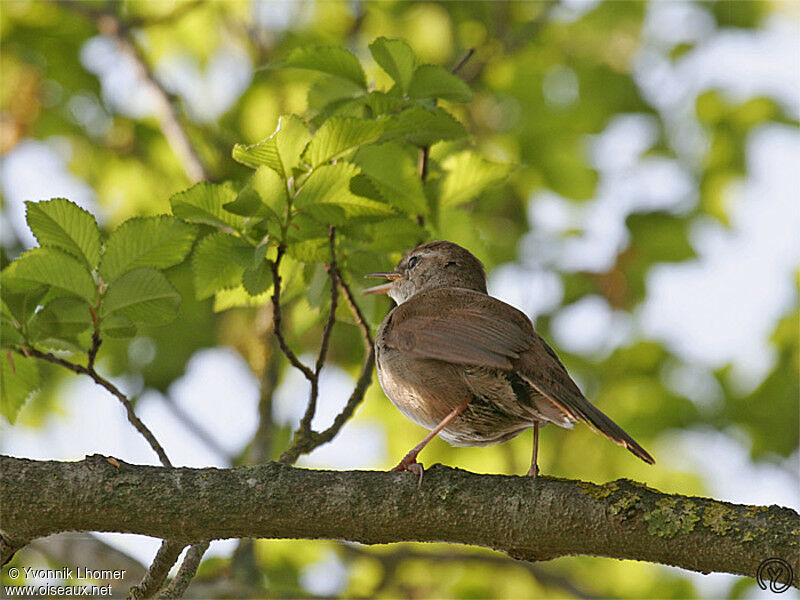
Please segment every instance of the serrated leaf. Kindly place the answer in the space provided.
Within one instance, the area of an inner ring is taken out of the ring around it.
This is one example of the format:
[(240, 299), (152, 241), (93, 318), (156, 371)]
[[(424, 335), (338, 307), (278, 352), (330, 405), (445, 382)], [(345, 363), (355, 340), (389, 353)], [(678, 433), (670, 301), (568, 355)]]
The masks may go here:
[(475, 198), (489, 185), (505, 178), (510, 170), (509, 165), (489, 162), (468, 149), (449, 157), (443, 161), (442, 166), (445, 172), (440, 188), (440, 202), (442, 206), (453, 206), (467, 202)]
[(307, 46), (294, 49), (283, 62), (284, 66), (312, 70), (329, 74), (351, 81), (361, 88), (366, 89), (366, 79), (362, 66), (356, 57), (349, 51), (339, 46)]
[(269, 138), (251, 146), (243, 146), (238, 144), (234, 147), (232, 155), (235, 160), (252, 168), (266, 166), (278, 173), (284, 180), (288, 180), (292, 175), (292, 170), (300, 165), (300, 157), (311, 138), (305, 122), (297, 116), (292, 115), (280, 117), (276, 130)]
[(121, 276), (109, 286), (104, 295), (101, 307), (101, 315), (103, 319), (113, 315), (122, 315), (128, 318), (134, 323), (156, 325), (168, 323), (176, 317), (181, 298), (180, 294), (160, 271), (149, 267), (142, 267), (129, 271)]
[(466, 136), (466, 129), (452, 115), (440, 107), (431, 110), (418, 106), (414, 106), (390, 118), (385, 127), (385, 132), (381, 140), (404, 139), (418, 146), (429, 146), (439, 141), (459, 139)]
[(132, 218), (121, 224), (109, 237), (100, 264), (100, 275), (107, 285), (126, 272), (136, 268), (146, 266), (163, 269), (182, 262), (191, 249), (198, 228), (182, 222), (172, 216), (162, 215), (160, 216)]
[(28, 224), (41, 246), (49, 246), (58, 248), (85, 263), (89, 269), (94, 269), (97, 265), (100, 253), (100, 232), (94, 216), (71, 201), (61, 198), (56, 198), (48, 201), (36, 202), (26, 202), (26, 217)]
[(440, 98), (450, 101), (464, 103), (473, 100), (473, 93), (470, 87), (460, 78), (438, 65), (421, 65), (415, 70), (408, 88), (408, 95), (413, 98)]
[(241, 230), (245, 223), (245, 219), (226, 211), (223, 206), (235, 200), (236, 193), (231, 185), (225, 184), (199, 183), (186, 190), (174, 195), (170, 198), (173, 214), (177, 217), (192, 223), (204, 224), (226, 229)]
[(40, 387), (40, 377), (36, 359), (30, 358), (17, 354), (3, 352), (0, 356), (2, 364), (0, 384), (0, 412), (13, 424), (17, 417), (20, 409), (25, 403)]
[(287, 249), (288, 254), (297, 260), (306, 263), (330, 262), (331, 256), (329, 242), (327, 238), (316, 238), (290, 244)]
[(311, 140), (302, 157), (314, 167), (339, 158), (361, 146), (374, 142), (380, 137), (383, 131), (383, 126), (382, 122), (346, 117), (332, 117), (324, 123)]
[(405, 41), (397, 39), (388, 39), (384, 37), (379, 37), (369, 45), (372, 56), (378, 64), (397, 84), (403, 93), (407, 91), (416, 67), (416, 58), (412, 49)]
[[(33, 314), (36, 308), (48, 290), (48, 286), (42, 285), (37, 286), (32, 289), (26, 287), (18, 291), (13, 290), (13, 286), (3, 285), (2, 294), (2, 303), (7, 309), (9, 313), (18, 323), (25, 324)], [(7, 269), (2, 272), (3, 281), (4, 285)]]
[(30, 338), (34, 340), (57, 339), (79, 346), (77, 336), (83, 332), (91, 328), (93, 324), (89, 304), (82, 299), (71, 297), (55, 298), (45, 306), (32, 318), (29, 326)]
[(249, 246), (236, 237), (222, 233), (215, 233), (204, 238), (198, 245), (192, 257), (192, 268), (196, 297), (200, 300), (210, 297), (221, 289), (234, 287), (240, 284), (244, 269), (237, 259), (237, 251), (253, 250)]
[(38, 247), (28, 251), (19, 257), (6, 268), (3, 273), (3, 284), (11, 293), (22, 293), (36, 289), (43, 285), (53, 288), (61, 295), (65, 293), (78, 296), (91, 303), (94, 299), (95, 291), (95, 283), (86, 266), (70, 255), (53, 248)]
[(366, 104), (372, 112), (375, 117), (399, 112), (401, 109), (409, 107), (410, 101), (394, 97), (382, 92), (374, 91), (368, 94), (365, 100)]
[(319, 221), (332, 224), (340, 224), (353, 217), (372, 216), (387, 216), (395, 214), (393, 209), (388, 204), (354, 195), (350, 189), (350, 179), (358, 173), (358, 168), (350, 163), (339, 163), (335, 165), (325, 165), (312, 172), (295, 198), (295, 207), (305, 212)]
[(266, 262), (263, 261), (259, 264), (245, 269), (242, 278), (242, 283), (247, 293), (253, 296), (257, 296), (268, 290), (273, 280), (271, 271)]
[(374, 183), (383, 197), (393, 206), (408, 214), (419, 214), (426, 215), (428, 211), (428, 204), (418, 172), (416, 161), (395, 142), (361, 148), (353, 160)]
[[(270, 219), (272, 223), (279, 226), (282, 222), (282, 215), (286, 214), (287, 202), (287, 191), (285, 183), (277, 173), (266, 166), (258, 168), (247, 184), (240, 192), (235, 201), (224, 206), (226, 210), (238, 215), (252, 218), (256, 222), (260, 222), (264, 219)], [(274, 228), (267, 225), (271, 232), (278, 232), (280, 228)]]

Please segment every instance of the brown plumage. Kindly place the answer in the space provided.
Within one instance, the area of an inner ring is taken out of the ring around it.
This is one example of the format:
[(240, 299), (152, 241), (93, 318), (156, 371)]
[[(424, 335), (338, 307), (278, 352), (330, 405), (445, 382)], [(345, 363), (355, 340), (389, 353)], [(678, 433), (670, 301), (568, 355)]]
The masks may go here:
[(407, 254), (392, 273), (372, 274), (390, 279), (390, 283), (368, 289), (366, 293), (387, 293), (399, 304), (385, 318), (375, 338), (379, 381), (386, 394), (407, 417), (433, 432), (401, 461), (396, 470), (422, 470), (416, 461), (417, 452), (437, 433), (453, 446), (482, 446), (509, 440), (529, 428), (534, 427), (534, 453), (529, 474), (535, 477), (538, 426), (550, 423), (569, 428), (580, 420), (650, 464), (655, 461), (637, 442), (585, 398), (555, 353), (535, 331), (529, 319), (519, 310), (487, 294), (483, 265), (467, 250), (451, 242), (438, 241), (419, 246)]

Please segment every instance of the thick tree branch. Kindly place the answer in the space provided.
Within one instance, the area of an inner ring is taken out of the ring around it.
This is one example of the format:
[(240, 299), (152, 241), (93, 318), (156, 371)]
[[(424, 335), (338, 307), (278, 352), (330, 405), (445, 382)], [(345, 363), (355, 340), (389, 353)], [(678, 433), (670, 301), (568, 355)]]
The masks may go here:
[(272, 538), (331, 538), (371, 544), (404, 541), (448, 542), (489, 547), (521, 560), (547, 560), (566, 555), (582, 554), (662, 563), (700, 572), (718, 571), (753, 577), (762, 561), (778, 556), (794, 568), (794, 586), (800, 585), (800, 515), (788, 508), (737, 505), (705, 498), (666, 494), (631, 481), (620, 480), (602, 485), (562, 479), (480, 475), (438, 466), (429, 469), (420, 489), (415, 478), (404, 473), (312, 471), (273, 463), (233, 469), (193, 469), (109, 464), (102, 455), (71, 463), (0, 457), (0, 532), (7, 539), (31, 539), (66, 530), (127, 532), (163, 538), (194, 540), (249, 537)]

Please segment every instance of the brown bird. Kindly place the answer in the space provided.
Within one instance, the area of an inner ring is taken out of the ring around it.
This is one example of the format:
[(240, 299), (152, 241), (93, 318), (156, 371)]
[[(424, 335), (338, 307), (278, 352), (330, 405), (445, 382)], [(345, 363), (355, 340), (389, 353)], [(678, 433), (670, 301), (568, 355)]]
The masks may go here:
[(384, 318), (375, 339), (378, 375), (381, 386), (394, 405), (411, 420), (432, 431), (400, 461), (394, 471), (412, 470), (422, 476), (422, 467), (416, 460), (418, 454), (437, 433), (453, 446), (482, 446), (508, 441), (530, 427), (534, 430), (532, 462), (528, 475), (537, 477), (538, 428), (549, 423), (570, 429), (579, 420), (652, 465), (655, 460), (637, 442), (585, 398), (553, 350), (535, 331), (528, 317), (515, 308), (487, 294), (485, 268), (468, 250), (448, 241), (435, 241), (415, 247), (400, 261), (393, 272), (367, 275), (388, 278), (390, 282), (367, 289), (363, 293), (387, 293), (398, 305)]

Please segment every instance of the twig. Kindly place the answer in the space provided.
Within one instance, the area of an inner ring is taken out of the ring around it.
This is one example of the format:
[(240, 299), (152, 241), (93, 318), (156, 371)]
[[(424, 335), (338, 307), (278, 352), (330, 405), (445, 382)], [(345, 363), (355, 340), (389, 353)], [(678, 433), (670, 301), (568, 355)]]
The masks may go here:
[(451, 74), (457, 74), (460, 70), (469, 60), (473, 56), (475, 52), (475, 47), (469, 48), (465, 54), (450, 70)]
[(203, 555), (209, 546), (209, 541), (203, 541), (190, 547), (175, 577), (160, 596), (161, 599), (174, 599), (181, 598), (195, 575)]
[[(96, 372), (93, 367), (85, 367), (58, 357), (51, 353), (43, 352), (33, 348), (26, 348), (28, 355), (59, 365), (72, 371), (77, 374), (87, 375), (97, 384), (103, 387), (121, 402), (126, 410), (128, 420), (147, 441), (153, 450), (157, 454), (162, 465), (171, 467), (172, 465), (164, 449), (147, 426), (136, 416), (131, 401), (116, 386)], [(19, 354), (26, 355), (22, 349), (15, 349)]]
[(152, 563), (138, 586), (131, 587), (128, 599), (138, 600), (142, 600), (153, 597), (162, 587), (168, 575), (170, 570), (179, 557), (185, 545), (184, 543), (164, 539)]
[(369, 324), (361, 311), (349, 286), (343, 279), (340, 272), (337, 269), (337, 277), (338, 283), (342, 290), (356, 322), (360, 329), (364, 340), (365, 346), (371, 347), (374, 345)]
[(306, 379), (313, 383), (314, 377), (314, 372), (299, 360), (294, 352), (289, 347), (284, 337), (282, 329), (282, 314), (280, 302), (281, 285), (281, 279), (279, 273), (280, 263), (285, 252), (285, 247), (281, 244), (277, 250), (277, 255), (274, 261), (269, 261), (269, 265), (271, 269), (273, 277), (273, 293), (271, 298), (273, 307), (273, 329), (280, 348), (283, 353), (294, 367), (302, 372)]
[(116, 15), (109, 11), (95, 10), (79, 1), (67, 0), (60, 0), (59, 4), (93, 19), (100, 33), (113, 37), (122, 51), (132, 59), (140, 75), (152, 93), (158, 105), (156, 116), (160, 128), (190, 181), (195, 182), (208, 180), (209, 176), (180, 122), (179, 114), (167, 91), (156, 78), (152, 70), (130, 34), (130, 27), (141, 26), (147, 22), (137, 22), (125, 23)]

